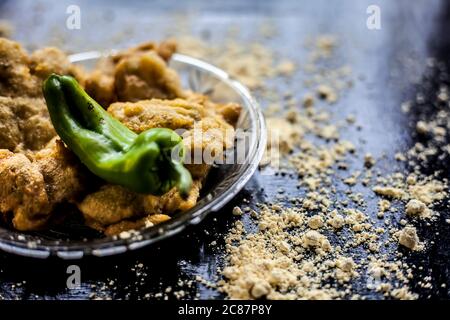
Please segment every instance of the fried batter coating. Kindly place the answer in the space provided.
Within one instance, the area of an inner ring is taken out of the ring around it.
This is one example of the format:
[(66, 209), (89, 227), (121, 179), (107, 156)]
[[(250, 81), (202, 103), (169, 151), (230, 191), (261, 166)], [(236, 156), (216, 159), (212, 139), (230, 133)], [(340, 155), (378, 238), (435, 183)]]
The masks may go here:
[(92, 224), (94, 222), (102, 226), (119, 222), (121, 220), (144, 214), (140, 200), (140, 196), (118, 185), (106, 184), (100, 190), (85, 197), (83, 201), (77, 206), (83, 214), (88, 224)]
[[(139, 101), (134, 103), (129, 102), (125, 103), (118, 102), (113, 104), (108, 108), (108, 112), (132, 130), (139, 133), (152, 128), (159, 127), (166, 127), (174, 130), (179, 129), (185, 129), (185, 132), (180, 132), (187, 150), (188, 159), (186, 161), (186, 166), (194, 178), (202, 179), (206, 176), (215, 157), (220, 157), (225, 149), (232, 146), (235, 132), (233, 126), (226, 121), (218, 110), (225, 110), (224, 113), (239, 113), (241, 108), (231, 104), (218, 107), (215, 103), (210, 102), (206, 97), (197, 98), (189, 100), (180, 99), (170, 100), (155, 99)], [(205, 157), (209, 157), (206, 165), (205, 163)], [(228, 118), (238, 118), (234, 115)]]
[(193, 92), (189, 92), (186, 98), (187, 101), (194, 102), (203, 105), (205, 109), (213, 113), (216, 113), (222, 116), (225, 121), (230, 124), (234, 126), (237, 122), (243, 108), (237, 103), (232, 102), (224, 104), (212, 102), (209, 97), (205, 96), (205, 95)]
[(169, 128), (173, 130), (182, 128), (186, 129), (190, 128), (206, 114), (203, 106), (199, 104), (181, 99), (169, 100), (152, 99), (150, 100), (144, 100), (133, 103), (129, 102), (120, 102), (114, 103), (108, 108), (108, 112), (117, 119), (123, 123), (129, 128), (137, 133), (140, 133), (151, 128)]
[(137, 230), (146, 227), (150, 227), (166, 221), (170, 220), (170, 216), (163, 214), (153, 214), (139, 219), (134, 221), (126, 220), (117, 223), (109, 226), (104, 230), (105, 235), (111, 236), (118, 235), (124, 231), (133, 230)]
[(23, 154), (16, 154), (10, 151), (2, 149), (0, 152), (0, 209), (1, 213), (7, 213), (12, 211), (14, 214), (13, 223), (15, 228), (19, 230), (30, 230), (38, 228), (45, 224), (49, 211), (49, 202), (45, 188), (45, 183), (44, 178), (38, 167), (34, 164)]
[(82, 69), (78, 66), (71, 64), (66, 54), (60, 50), (54, 47), (47, 47), (35, 51), (31, 54), (29, 60), (29, 64), (30, 72), (35, 75), (41, 79), (41, 83), (38, 85), (41, 86), (42, 81), (46, 79), (50, 74), (55, 73), (65, 75), (70, 75), (76, 78), (79, 83), (83, 86), (84, 80), (84, 73)]
[(165, 99), (174, 99), (178, 97), (184, 97), (185, 94), (181, 87), (181, 82), (176, 72), (168, 67), (165, 61), (154, 51), (149, 52), (128, 57), (121, 60), (117, 65), (115, 71), (115, 85), (117, 97), (119, 101), (136, 101), (154, 98)]
[(235, 132), (234, 127), (240, 115), (242, 108), (239, 104), (235, 103), (220, 104), (212, 102), (207, 96), (193, 92), (190, 92), (186, 101), (194, 102), (203, 105), (209, 116), (194, 124), (196, 126), (183, 134), (183, 139), (187, 150), (187, 154), (191, 155), (190, 160), (185, 165), (191, 173), (193, 177), (201, 179), (207, 176), (211, 166), (205, 163), (199, 163), (198, 158), (199, 151), (202, 155), (202, 161), (205, 160), (204, 156), (221, 157), (223, 149), (232, 148)]
[(62, 74), (69, 74), (75, 76), (81, 83), (83, 78), (82, 70), (71, 64), (63, 52), (55, 48), (46, 48), (36, 51), (29, 57), (18, 43), (0, 37), (0, 149), (7, 149), (11, 151), (27, 153), (42, 149), (56, 134), (51, 123), (45, 102), (42, 96), (42, 83), (48, 75), (54, 72)]
[(83, 73), (80, 68), (70, 63), (67, 57), (63, 52), (56, 48), (46, 48), (36, 51), (29, 57), (18, 43), (4, 38), (0, 38), (0, 96), (15, 97), (42, 97), (42, 82), (52, 73), (68, 74), (76, 77), (79, 82), (83, 83)]
[(50, 142), (48, 146), (34, 155), (34, 161), (43, 175), (46, 186), (46, 190), (48, 198), (51, 204), (60, 203), (64, 201), (74, 201), (81, 191), (85, 189), (87, 177), (88, 175), (85, 168), (81, 164), (78, 159), (63, 143), (60, 139), (55, 139)]
[(9, 98), (0, 97), (0, 148), (12, 150), (15, 150), (18, 145), (22, 142), (22, 135), (19, 124), (16, 120), (16, 116), (14, 112), (7, 105), (8, 102), (12, 104), (15, 102)]
[(159, 45), (153, 42), (148, 42), (127, 50), (122, 51), (108, 58), (101, 59), (94, 71), (91, 72), (86, 79), (85, 86), (86, 91), (98, 102), (106, 108), (112, 103), (118, 101), (136, 101), (144, 99), (157, 98), (170, 98), (183, 97), (184, 93), (181, 87), (177, 74), (172, 70), (167, 67), (166, 63), (170, 58), (176, 49), (176, 42), (169, 40), (163, 42)]
[(167, 127), (173, 129), (186, 129), (183, 135), (183, 140), (188, 154), (192, 155), (191, 160), (197, 161), (196, 154), (200, 153), (200, 161), (185, 165), (196, 180), (190, 192), (188, 199), (182, 199), (175, 188), (160, 197), (148, 195), (137, 195), (119, 186), (111, 185), (105, 185), (98, 191), (87, 196), (78, 206), (83, 214), (88, 225), (109, 235), (114, 235), (127, 230), (140, 228), (149, 224), (150, 217), (163, 214), (171, 214), (178, 211), (184, 212), (195, 206), (199, 196), (202, 182), (206, 177), (212, 164), (205, 162), (204, 155), (216, 156), (222, 154), (223, 150), (232, 146), (234, 138), (234, 127), (223, 118), (225, 114), (230, 121), (236, 119), (241, 107), (233, 104), (223, 105), (217, 105), (209, 101), (206, 97), (192, 97), (188, 100), (181, 99), (169, 100), (154, 99), (140, 101), (133, 103), (129, 102), (123, 103), (119, 102), (112, 104), (107, 111), (132, 130), (138, 133), (156, 127)]
[[(107, 234), (116, 234), (134, 227), (138, 225), (144, 226), (146, 219), (156, 225), (156, 218), (166, 214), (172, 214), (179, 211), (183, 212), (189, 210), (196, 204), (201, 187), (201, 181), (195, 180), (187, 199), (183, 199), (175, 188), (162, 196), (144, 195), (131, 192), (121, 186), (108, 184), (103, 186), (99, 191), (90, 194), (83, 199), (78, 205), (79, 210), (83, 213), (87, 225), (101, 231), (108, 230)], [(112, 231), (117, 229), (117, 233)]]
[(229, 103), (225, 104), (216, 104), (215, 106), (217, 111), (224, 119), (227, 123), (234, 125), (236, 124), (241, 113), (242, 108), (239, 104), (235, 103)]
[(0, 96), (7, 96), (11, 97), (24, 96), (38, 96), (41, 92), (40, 84), (37, 78), (31, 75), (30, 70), (28, 65), (29, 59), (26, 53), (18, 43), (4, 38), (0, 38)]
[(55, 141), (50, 143), (56, 134), (52, 125), (42, 93), (42, 82), (50, 73), (55, 72), (74, 75), (80, 80), (83, 73), (76, 67), (70, 64), (65, 54), (55, 48), (46, 48), (35, 52), (29, 57), (18, 43), (0, 37), (0, 212), (4, 214), (13, 213), (12, 223), (17, 230), (34, 230), (44, 227), (48, 220), (55, 205), (64, 201), (71, 201), (82, 189), (81, 175), (83, 171), (80, 167), (78, 160), (64, 146), (61, 142)]
[(100, 59), (95, 69), (86, 77), (85, 82), (85, 89), (88, 94), (101, 105), (105, 108), (109, 106), (113, 102), (117, 101), (117, 96), (115, 90), (115, 81), (114, 77), (115, 63), (111, 57)]
[(40, 229), (45, 226), (55, 205), (64, 201), (74, 201), (76, 197), (83, 189), (83, 171), (73, 154), (58, 140), (51, 143), (48, 149), (44, 149), (35, 155), (34, 159), (27, 158), (24, 154), (16, 153), (4, 149), (0, 150), (0, 212), (4, 214), (13, 212), (13, 224), (16, 229), (24, 231)]
[(16, 152), (24, 152), (28, 150), (40, 150), (56, 135), (46, 108), (45, 101), (41, 98), (15, 97), (0, 97), (0, 148)]
[(194, 180), (192, 187), (187, 198), (183, 199), (176, 189), (174, 188), (165, 194), (160, 197), (150, 196), (145, 196), (143, 205), (146, 211), (147, 212), (154, 211), (158, 213), (163, 213), (172, 214), (179, 211), (184, 212), (190, 209), (195, 206), (199, 197), (202, 184), (202, 180)]
[(223, 160), (223, 150), (232, 147), (234, 140), (234, 136), (235, 132), (233, 127), (224, 121), (219, 115), (215, 117), (206, 117), (195, 124), (193, 128), (182, 134), (183, 140), (186, 150), (185, 166), (191, 173), (194, 178), (202, 179), (205, 178), (209, 171), (212, 164), (221, 160)]
[(176, 51), (177, 47), (176, 41), (172, 39), (167, 40), (163, 41), (159, 44), (153, 41), (145, 42), (136, 46), (122, 51), (112, 56), (112, 62), (116, 63), (125, 58), (138, 54), (145, 53), (150, 51), (154, 51), (162, 58), (167, 62)]

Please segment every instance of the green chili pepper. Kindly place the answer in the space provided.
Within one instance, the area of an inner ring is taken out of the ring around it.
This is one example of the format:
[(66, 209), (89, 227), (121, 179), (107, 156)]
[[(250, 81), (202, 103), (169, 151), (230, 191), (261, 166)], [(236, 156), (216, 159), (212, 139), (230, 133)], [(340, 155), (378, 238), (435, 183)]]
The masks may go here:
[(192, 180), (190, 173), (182, 164), (184, 149), (181, 137), (172, 130), (163, 128), (156, 128), (145, 131), (138, 135), (114, 118), (107, 112), (83, 90), (75, 79), (69, 76), (62, 76), (51, 74), (43, 84), (43, 91), (50, 117), (56, 131), (63, 141), (94, 174), (109, 182), (121, 185), (135, 192), (160, 195), (165, 193), (176, 186), (182, 196), (186, 196), (191, 188)]

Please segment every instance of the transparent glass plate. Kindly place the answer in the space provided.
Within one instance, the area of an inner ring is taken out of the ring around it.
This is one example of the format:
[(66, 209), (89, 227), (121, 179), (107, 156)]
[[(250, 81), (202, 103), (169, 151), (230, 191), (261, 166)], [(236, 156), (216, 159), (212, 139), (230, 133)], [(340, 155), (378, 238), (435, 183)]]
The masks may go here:
[[(118, 254), (146, 246), (182, 231), (186, 226), (199, 223), (208, 213), (218, 211), (240, 191), (255, 172), (262, 157), (266, 146), (266, 131), (264, 119), (260, 108), (255, 100), (244, 86), (229, 76), (226, 72), (203, 61), (181, 54), (174, 54), (169, 65), (179, 73), (184, 87), (209, 96), (215, 102), (238, 102), (243, 109), (235, 129), (246, 133), (243, 139), (241, 134), (237, 139), (236, 145), (240, 146), (240, 161), (230, 164), (215, 165), (208, 177), (200, 198), (196, 206), (187, 212), (176, 214), (168, 221), (146, 229), (139, 230), (132, 237), (124, 239), (113, 237), (106, 237), (84, 226), (82, 221), (69, 221), (53, 229), (37, 232), (24, 233), (0, 227), (0, 249), (12, 253), (29, 257), (44, 258), (54, 255), (64, 259), (78, 259), (86, 255), (105, 256)], [(71, 55), (70, 60), (75, 63), (79, 63), (89, 68), (100, 58), (105, 55), (99, 52), (94, 51)], [(72, 208), (61, 208), (61, 210), (75, 210)]]

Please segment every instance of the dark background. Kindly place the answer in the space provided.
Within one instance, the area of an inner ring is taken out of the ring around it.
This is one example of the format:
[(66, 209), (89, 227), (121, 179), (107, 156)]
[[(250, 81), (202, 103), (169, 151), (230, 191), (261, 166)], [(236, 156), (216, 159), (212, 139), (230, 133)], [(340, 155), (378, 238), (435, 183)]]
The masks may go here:
[[(239, 26), (238, 38), (242, 41), (258, 41), (273, 48), (280, 56), (290, 58), (301, 64), (307, 53), (304, 44), (306, 38), (328, 33), (337, 35), (341, 43), (336, 58), (338, 63), (351, 65), (354, 75), (354, 86), (332, 107), (343, 111), (335, 113), (337, 119), (353, 113), (363, 129), (345, 128), (342, 137), (356, 143), (360, 155), (370, 151), (376, 158), (386, 155), (379, 165), (387, 173), (403, 169), (402, 164), (392, 160), (397, 151), (405, 151), (417, 141), (414, 131), (414, 120), (429, 117), (438, 109), (426, 104), (414, 107), (411, 115), (400, 112), (400, 103), (407, 99), (413, 99), (419, 92), (432, 99), (441, 83), (448, 83), (447, 69), (449, 60), (450, 10), (448, 1), (317, 1), (255, 1), (132, 1), (16, 1), (0, 0), (0, 19), (7, 19), (16, 27), (12, 38), (21, 42), (29, 49), (55, 44), (71, 52), (125, 47), (149, 39), (162, 39), (168, 34), (177, 36), (181, 30), (173, 27), (182, 23), (183, 32), (206, 38), (212, 45), (220, 43), (230, 26)], [(296, 187), (297, 177), (256, 174), (242, 192), (224, 209), (207, 217), (203, 222), (158, 245), (118, 256), (105, 258), (86, 258), (80, 261), (65, 261), (58, 259), (36, 260), (0, 253), (0, 297), (8, 299), (81, 299), (96, 297), (110, 297), (114, 299), (132, 299), (147, 298), (171, 286), (176, 291), (183, 289), (187, 292), (186, 298), (222, 298), (223, 294), (195, 280), (190, 287), (185, 281), (194, 280), (199, 275), (210, 282), (217, 279), (217, 268), (223, 264), (223, 236), (237, 218), (231, 215), (231, 209), (247, 198), (252, 206), (259, 201), (269, 201), (277, 196), (277, 190), (282, 186), (288, 195), (302, 195)], [(448, 207), (446, 203), (440, 206), (441, 216), (432, 226), (418, 226), (420, 237), (433, 243), (425, 253), (405, 253), (407, 261), (423, 268), (415, 271), (416, 280), (430, 275), (433, 288), (421, 289), (415, 279), (412, 284), (413, 291), (418, 292), (421, 298), (449, 298), (450, 276), (450, 225), (443, 222), (450, 217)], [(66, 9), (71, 3), (81, 7), (82, 21), (81, 31), (65, 29)], [(381, 30), (371, 31), (366, 28), (366, 7), (376, 3), (381, 9)], [(66, 269), (71, 263), (81, 267), (82, 285), (81, 289), (69, 290), (66, 286)], [(302, 86), (303, 74), (297, 74), (293, 80), (279, 84), (279, 91), (290, 91), (300, 98), (306, 91)], [(258, 33), (259, 26), (269, 20), (278, 28), (277, 37), (263, 40)], [(422, 169), (429, 173), (442, 169), (441, 176), (449, 177), (448, 156)], [(366, 289), (365, 278), (361, 277), (353, 286), (355, 291), (369, 298), (382, 298)], [(377, 200), (367, 194), (368, 210), (375, 214)], [(443, 62), (436, 67), (427, 67), (427, 57), (436, 57)], [(368, 192), (361, 189), (355, 186), (355, 192)], [(361, 161), (352, 163), (358, 169)], [(338, 191), (349, 187), (338, 185)], [(261, 100), (264, 107), (268, 101)]]

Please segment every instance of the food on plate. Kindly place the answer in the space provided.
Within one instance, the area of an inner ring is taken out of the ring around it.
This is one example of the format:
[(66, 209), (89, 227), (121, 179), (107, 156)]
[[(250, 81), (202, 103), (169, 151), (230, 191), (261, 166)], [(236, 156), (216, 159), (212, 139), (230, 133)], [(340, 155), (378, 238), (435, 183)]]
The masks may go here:
[(67, 76), (60, 76), (53, 74), (44, 83), (43, 90), (52, 122), (59, 136), (78, 157), (93, 173), (109, 182), (125, 186), (129, 189), (140, 193), (163, 194), (176, 186), (181, 195), (186, 196), (190, 189), (192, 182), (191, 175), (182, 164), (184, 153), (184, 148), (181, 137), (171, 130), (166, 128), (153, 128), (137, 134), (132, 131), (109, 114), (82, 89), (74, 78)]
[(5, 217), (9, 213), (13, 214), (12, 223), (16, 229), (25, 231), (39, 229), (45, 226), (50, 217), (56, 205), (62, 202), (74, 202), (85, 188), (86, 178), (85, 170), (73, 154), (64, 146), (60, 140), (55, 139), (50, 142), (48, 146), (28, 157), (22, 153), (15, 153), (6, 149), (0, 149), (0, 211)]
[(153, 98), (172, 99), (179, 97), (186, 97), (186, 92), (182, 89), (180, 81), (175, 71), (167, 67), (167, 62), (170, 58), (176, 49), (176, 44), (172, 41), (165, 41), (158, 45), (152, 42), (142, 44), (134, 48), (128, 49), (106, 59), (101, 60), (95, 70), (86, 78), (86, 91), (98, 102), (105, 108), (114, 101), (136, 101)]
[[(234, 128), (242, 107), (234, 103), (218, 104), (201, 94), (182, 88), (178, 74), (166, 64), (176, 49), (176, 42), (168, 41), (158, 44), (149, 42), (101, 59), (93, 70), (88, 71), (70, 62), (65, 54), (57, 48), (45, 48), (28, 55), (18, 43), (0, 37), (0, 214), (3, 224), (22, 231), (31, 231), (49, 228), (62, 219), (53, 219), (62, 204), (76, 207), (88, 226), (109, 235), (117, 235), (129, 230), (149, 227), (170, 219), (173, 214), (187, 211), (196, 205), (211, 165), (205, 161), (193, 162), (169, 159), (168, 154), (173, 151), (181, 156), (184, 150), (186, 160), (198, 151), (216, 155), (233, 145)], [(47, 103), (42, 92), (43, 85)]]

